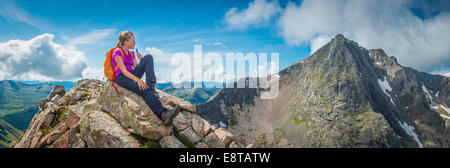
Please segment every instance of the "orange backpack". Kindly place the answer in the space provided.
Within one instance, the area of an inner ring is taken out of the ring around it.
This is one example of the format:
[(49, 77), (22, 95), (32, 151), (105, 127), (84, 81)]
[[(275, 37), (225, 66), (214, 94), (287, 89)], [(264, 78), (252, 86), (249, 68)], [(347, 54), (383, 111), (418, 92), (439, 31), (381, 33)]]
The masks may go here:
[[(113, 81), (115, 81), (115, 71), (117, 70), (118, 66), (114, 69), (112, 63), (112, 55), (116, 48), (110, 48), (106, 54), (106, 59), (104, 63), (104, 69), (105, 77)], [(122, 55), (122, 59), (124, 59), (124, 55), (122, 50), (120, 50)]]
[[(104, 63), (104, 70), (105, 76), (109, 79), (113, 81), (112, 84), (115, 89), (117, 94), (118, 94), (118, 91), (114, 84), (115, 80), (115, 72), (119, 67), (117, 64), (116, 68), (113, 68), (112, 61), (112, 55), (116, 48), (112, 48), (110, 49), (109, 49), (106, 55), (106, 59)], [(124, 55), (123, 51), (119, 46), (120, 53), (121, 51), (122, 59), (123, 61), (124, 59)]]

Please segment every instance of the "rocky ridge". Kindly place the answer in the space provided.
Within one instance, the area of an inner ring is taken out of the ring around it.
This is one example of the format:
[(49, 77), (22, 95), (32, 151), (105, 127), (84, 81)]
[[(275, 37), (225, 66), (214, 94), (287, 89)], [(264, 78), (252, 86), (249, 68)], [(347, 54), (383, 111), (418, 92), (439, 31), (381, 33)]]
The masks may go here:
[(177, 104), (184, 108), (169, 127), (164, 126), (162, 121), (157, 117), (145, 103), (141, 97), (121, 87), (116, 84), (119, 94), (116, 93), (110, 81), (104, 82), (97, 80), (83, 79), (78, 81), (75, 87), (66, 93), (63, 86), (55, 86), (48, 97), (39, 103), (39, 110), (18, 142), (14, 143), (11, 147), (18, 148), (139, 148), (143, 147), (152, 148), (158, 147), (167, 148), (234, 148), (243, 147), (240, 143), (236, 142), (233, 134), (225, 129), (212, 125), (207, 121), (195, 114), (196, 108), (190, 103), (161, 91), (156, 90), (161, 101), (166, 108), (172, 108)]

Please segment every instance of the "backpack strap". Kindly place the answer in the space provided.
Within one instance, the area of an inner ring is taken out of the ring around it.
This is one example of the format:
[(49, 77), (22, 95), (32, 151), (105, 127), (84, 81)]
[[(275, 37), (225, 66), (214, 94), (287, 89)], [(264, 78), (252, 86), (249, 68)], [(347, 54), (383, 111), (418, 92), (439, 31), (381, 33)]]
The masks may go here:
[[(119, 95), (117, 87), (114, 85), (115, 79), (111, 80), (114, 82), (111, 83), (115, 90), (118, 95)], [(124, 53), (121, 47), (118, 47), (119, 51), (121, 52), (122, 60), (124, 60)], [(116, 72), (119, 67), (117, 64), (114, 70), (114, 74)], [(114, 59), (113, 57), (112, 59)]]
[(135, 56), (133, 53), (134, 52), (129, 51), (130, 55), (131, 55), (133, 60), (134, 60)]
[(112, 85), (114, 88), (117, 94), (119, 95), (118, 91), (115, 85), (114, 86), (114, 82), (113, 80)]
[[(123, 61), (124, 59), (124, 53), (121, 47), (117, 48), (120, 50), (122, 58)], [(114, 74), (116, 71), (119, 67), (117, 64), (114, 70)]]

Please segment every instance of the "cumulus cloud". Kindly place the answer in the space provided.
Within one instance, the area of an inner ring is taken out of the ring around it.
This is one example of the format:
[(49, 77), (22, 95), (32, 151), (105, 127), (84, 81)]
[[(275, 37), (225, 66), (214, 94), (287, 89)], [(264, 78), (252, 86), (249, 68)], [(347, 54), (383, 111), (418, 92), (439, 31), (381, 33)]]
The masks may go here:
[(315, 38), (311, 40), (310, 45), (311, 53), (309, 54), (312, 54), (317, 50), (323, 46), (327, 43), (332, 39), (332, 36), (328, 35), (320, 35)]
[(151, 54), (153, 56), (154, 62), (159, 63), (170, 63), (171, 57), (172, 59), (172, 54), (163, 52), (161, 49), (154, 47), (146, 47), (145, 50), (145, 52)]
[(250, 77), (264, 77), (272, 75), (278, 73), (279, 69), (279, 67), (276, 62), (269, 62), (262, 65), (259, 65), (257, 68), (257, 70), (254, 70), (250, 75)]
[(397, 1), (386, 0), (376, 1), (344, 0), (305, 0), (300, 4), (290, 2), (282, 12), (277, 24), (280, 34), (289, 45), (308, 46), (314, 51), (336, 34), (341, 33), (348, 38), (357, 42), (362, 46), (368, 48), (381, 48), (385, 50), (388, 55), (394, 55), (402, 65), (410, 66), (422, 70), (430, 70), (444, 63), (450, 64), (450, 33), (450, 13), (444, 10), (436, 14), (432, 17), (421, 19), (414, 14), (409, 7), (414, 1), (407, 0)]
[(85, 57), (83, 52), (79, 51), (74, 47), (61, 45), (53, 42), (54, 35), (50, 34), (43, 34), (28, 40), (11, 40), (4, 43), (0, 43), (0, 48), (2, 48), (2, 52), (0, 54), (0, 80), (6, 79), (37, 80), (74, 80), (83, 76), (82, 72), (87, 66)]
[(278, 14), (281, 10), (280, 6), (277, 0), (270, 2), (263, 0), (256, 0), (249, 3), (249, 8), (239, 11), (238, 8), (232, 8), (226, 12), (224, 20), (230, 28), (243, 30), (251, 26), (255, 27), (259, 27), (263, 25), (267, 25), (272, 17)]
[(85, 79), (92, 79), (103, 80), (104, 75), (104, 71), (103, 68), (88, 67), (86, 68), (82, 71), (82, 77)]

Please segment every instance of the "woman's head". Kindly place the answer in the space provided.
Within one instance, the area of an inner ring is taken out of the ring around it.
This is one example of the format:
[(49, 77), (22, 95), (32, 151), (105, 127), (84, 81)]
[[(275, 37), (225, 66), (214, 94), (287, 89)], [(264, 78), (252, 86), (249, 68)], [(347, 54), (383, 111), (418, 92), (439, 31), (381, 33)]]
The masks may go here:
[(116, 47), (125, 47), (129, 49), (134, 49), (135, 47), (135, 39), (134, 34), (130, 31), (124, 31), (120, 33), (118, 37), (119, 41), (117, 42)]

